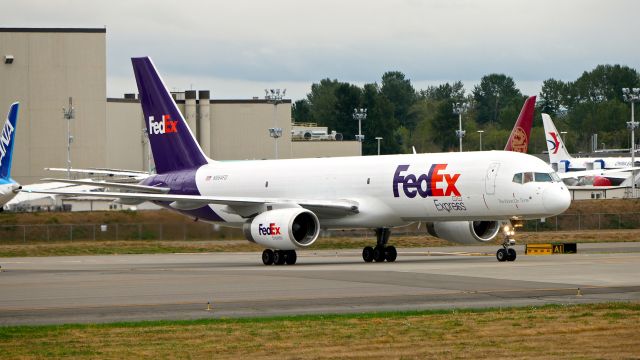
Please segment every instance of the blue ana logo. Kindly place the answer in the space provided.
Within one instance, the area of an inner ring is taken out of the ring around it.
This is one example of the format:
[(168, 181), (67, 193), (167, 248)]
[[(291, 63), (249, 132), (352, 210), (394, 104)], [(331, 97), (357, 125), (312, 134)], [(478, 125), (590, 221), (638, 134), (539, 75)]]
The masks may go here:
[[(403, 174), (409, 169), (409, 165), (399, 165), (395, 172), (393, 180), (393, 193), (395, 198), (400, 197), (399, 189), (402, 188), (402, 192), (409, 198), (414, 198), (418, 195), (423, 198), (434, 196), (462, 196), (456, 186), (456, 182), (459, 180), (460, 174), (439, 173), (447, 168), (447, 164), (432, 164), (428, 173), (417, 176), (410, 173), (406, 175)], [(444, 185), (444, 188), (439, 188), (440, 183)]]
[(0, 135), (0, 167), (6, 155), (7, 149), (11, 140), (12, 135), (15, 130), (9, 119), (7, 119)]

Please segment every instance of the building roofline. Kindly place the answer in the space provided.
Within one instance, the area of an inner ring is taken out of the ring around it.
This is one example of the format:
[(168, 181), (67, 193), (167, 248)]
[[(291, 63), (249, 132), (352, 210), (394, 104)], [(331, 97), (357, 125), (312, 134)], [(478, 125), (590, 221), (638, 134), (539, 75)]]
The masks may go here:
[[(212, 104), (269, 104), (268, 100), (260, 99), (213, 99), (209, 101)], [(139, 103), (139, 99), (117, 98), (107, 98), (107, 102), (120, 103)], [(292, 103), (292, 99), (283, 99), (281, 103)], [(176, 103), (180, 104), (184, 104), (186, 100), (176, 100)], [(195, 101), (199, 104), (199, 99)]]
[(0, 32), (13, 32), (18, 33), (22, 32), (27, 33), (106, 33), (106, 27), (102, 28), (37, 28), (15, 27), (0, 27)]

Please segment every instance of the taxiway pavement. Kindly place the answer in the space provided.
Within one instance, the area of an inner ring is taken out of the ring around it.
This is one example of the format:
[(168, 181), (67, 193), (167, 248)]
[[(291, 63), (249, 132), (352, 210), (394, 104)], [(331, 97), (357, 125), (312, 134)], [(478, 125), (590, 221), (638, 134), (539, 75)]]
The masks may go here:
[(640, 243), (579, 244), (577, 255), (526, 256), (520, 246), (517, 261), (500, 263), (495, 260), (495, 246), (400, 249), (396, 263), (363, 263), (359, 250), (315, 251), (298, 251), (298, 264), (291, 266), (262, 266), (259, 253), (228, 253), (5, 258), (0, 259), (0, 325), (80, 323), (173, 319), (286, 315), (423, 309), (496, 307), (640, 300)]

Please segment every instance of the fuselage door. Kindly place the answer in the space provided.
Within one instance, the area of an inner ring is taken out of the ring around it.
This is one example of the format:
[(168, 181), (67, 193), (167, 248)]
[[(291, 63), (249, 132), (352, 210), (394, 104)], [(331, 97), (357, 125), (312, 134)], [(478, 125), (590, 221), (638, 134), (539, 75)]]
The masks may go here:
[(493, 195), (495, 192), (495, 184), (498, 170), (500, 166), (500, 162), (492, 162), (489, 166), (486, 173), (485, 178), (485, 191), (487, 195)]

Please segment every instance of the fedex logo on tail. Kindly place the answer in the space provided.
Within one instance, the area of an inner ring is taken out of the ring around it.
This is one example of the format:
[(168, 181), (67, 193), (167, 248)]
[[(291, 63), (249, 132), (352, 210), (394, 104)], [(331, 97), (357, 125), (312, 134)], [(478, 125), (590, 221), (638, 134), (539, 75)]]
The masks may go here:
[(551, 136), (552, 140), (547, 139), (547, 142), (549, 142), (551, 146), (550, 152), (551, 150), (552, 152), (552, 154), (557, 154), (559, 147), (559, 141), (557, 137), (557, 133), (553, 132), (552, 132), (547, 133)]
[(277, 226), (276, 225), (275, 223), (271, 223), (267, 226), (262, 225), (264, 224), (258, 224), (258, 229), (259, 235), (264, 235), (262, 236), (271, 235), (269, 236), (281, 235), (281, 228)]
[(8, 119), (7, 119), (0, 135), (0, 167), (6, 155), (7, 149), (11, 140), (13, 132), (16, 131), (14, 127)]
[(177, 133), (178, 131), (177, 127), (178, 121), (171, 120), (170, 115), (162, 115), (161, 120), (156, 121), (154, 116), (149, 116), (148, 123), (149, 134), (153, 135), (158, 134)]
[(393, 193), (395, 198), (400, 197), (400, 190), (409, 198), (414, 198), (418, 195), (423, 198), (441, 196), (462, 196), (456, 186), (456, 184), (461, 174), (440, 173), (446, 170), (448, 164), (432, 164), (427, 174), (417, 174), (408, 173), (409, 165), (399, 165), (395, 172), (393, 180)]

